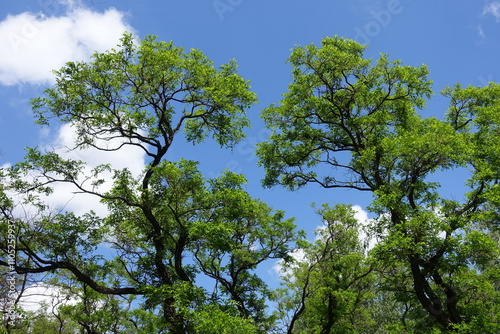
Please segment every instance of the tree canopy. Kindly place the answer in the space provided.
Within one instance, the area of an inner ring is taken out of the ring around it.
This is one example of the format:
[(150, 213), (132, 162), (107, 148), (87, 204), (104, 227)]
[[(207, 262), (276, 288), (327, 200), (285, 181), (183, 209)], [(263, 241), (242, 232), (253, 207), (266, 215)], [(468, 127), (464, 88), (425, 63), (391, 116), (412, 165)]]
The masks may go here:
[[(140, 147), (149, 159), (141, 175), (135, 176), (127, 169), (118, 170), (108, 165), (99, 165), (86, 175), (83, 162), (63, 158), (55, 152), (42, 152), (36, 148), (29, 149), (25, 160), (4, 173), (4, 178), (11, 181), (4, 190), (33, 194), (28, 200), (39, 205), (40, 213), (28, 221), (16, 221), (16, 233), (21, 236), (17, 245), (15, 269), (17, 273), (50, 273), (65, 270), (73, 273), (71, 278), (103, 295), (141, 296), (145, 309), (158, 318), (159, 328), (179, 333), (209, 326), (204, 322), (217, 321), (233, 326), (233, 320), (240, 317), (242, 326), (252, 328), (254, 322), (265, 327), (269, 317), (263, 310), (268, 293), (265, 284), (253, 271), (264, 260), (285, 257), (297, 235), (292, 219), (284, 219), (284, 212), (271, 210), (265, 203), (251, 198), (244, 189), (245, 177), (228, 171), (217, 178), (207, 179), (199, 172), (196, 161), (169, 161), (168, 152), (176, 136), (184, 136), (187, 140), (198, 144), (209, 134), (223, 147), (231, 147), (243, 137), (243, 129), (249, 124), (244, 111), (257, 100), (249, 88), (249, 84), (237, 74), (234, 60), (217, 68), (198, 50), (186, 52), (170, 43), (156, 41), (154, 37), (147, 37), (137, 46), (130, 35), (125, 35), (118, 49), (95, 55), (91, 63), (70, 63), (56, 72), (57, 80), (55, 86), (45, 91), (45, 96), (33, 100), (33, 108), (41, 124), (49, 125), (53, 120), (71, 124), (77, 135), (74, 149), (91, 146), (104, 151), (119, 150), (129, 145)], [(92, 212), (80, 217), (71, 212), (54, 213), (44, 207), (36, 192), (50, 193), (52, 184), (70, 183), (77, 191), (99, 197), (108, 206), (109, 214), (102, 219)], [(16, 219), (13, 203), (6, 200), (3, 204), (3, 222)], [(106, 181), (102, 175), (110, 173), (113, 185), (110, 190), (101, 192), (100, 188)], [(103, 244), (109, 245), (114, 251), (114, 257), (100, 255), (99, 248)], [(148, 332), (135, 320), (136, 331)]]
[[(0, 242), (2, 274), (15, 273), (21, 292), (31, 276), (58, 288), (70, 299), (34, 312), (23, 312), (27, 320), (5, 321), (4, 333), (373, 333), (491, 333), (500, 332), (500, 243), (498, 226), (500, 203), (500, 85), (493, 83), (484, 87), (447, 87), (440, 93), (451, 102), (443, 117), (423, 117), (419, 112), (433, 93), (426, 66), (408, 66), (383, 54), (375, 61), (364, 57), (366, 46), (340, 37), (325, 38), (320, 45), (296, 46), (291, 53), (292, 82), (280, 101), (262, 110), (262, 117), (272, 133), (256, 150), (265, 173), (263, 187), (282, 186), (294, 191), (313, 184), (332, 189), (332, 201), (342, 188), (372, 193), (370, 222), (359, 221), (351, 203), (315, 205), (319, 227), (314, 241), (309, 241), (286, 214), (249, 195), (245, 176), (227, 170), (210, 179), (201, 173), (198, 161), (172, 159), (171, 150), (179, 140), (197, 144), (210, 139), (222, 148), (233, 148), (244, 136), (249, 123), (245, 111), (258, 101), (248, 82), (238, 75), (235, 60), (217, 67), (199, 50), (187, 51), (149, 35), (139, 42), (126, 33), (116, 49), (94, 55), (90, 62), (71, 62), (55, 72), (56, 84), (31, 101), (37, 122), (43, 126), (69, 125), (76, 135), (72, 150), (87, 148), (107, 152), (138, 148), (146, 158), (140, 174), (105, 163), (89, 169), (84, 162), (38, 148), (28, 148), (25, 160), (1, 170), (0, 208), (2, 236)], [(45, 198), (60, 184), (70, 185), (75, 192), (98, 198), (108, 208), (104, 217), (91, 210), (83, 214), (51, 207)], [(463, 200), (443, 197), (436, 174), (460, 172), (467, 175)], [(257, 268), (269, 260), (276, 261), (282, 269), (281, 288), (271, 289)], [(2, 301), (8, 300), (9, 282), (2, 282)]]
[[(327, 188), (350, 188), (373, 193), (372, 211), (376, 214), (374, 232), (380, 240), (371, 254), (379, 265), (384, 286), (396, 293), (398, 300), (421, 308), (440, 330), (462, 330), (466, 332), (498, 332), (498, 253), (498, 181), (500, 176), (497, 162), (499, 133), (498, 108), (500, 85), (493, 83), (486, 87), (446, 88), (441, 92), (451, 100), (444, 119), (422, 117), (417, 113), (432, 93), (427, 67), (406, 66), (383, 55), (374, 63), (362, 57), (365, 47), (353, 41), (336, 37), (323, 39), (321, 47), (312, 45), (293, 49), (289, 62), (292, 66), (293, 80), (280, 103), (263, 110), (263, 116), (268, 127), (274, 131), (269, 140), (259, 146), (258, 154), (266, 171), (264, 186), (280, 184), (294, 190), (313, 182)], [(429, 181), (429, 176), (438, 171), (453, 171), (460, 167), (469, 171), (468, 191), (463, 202), (440, 197), (438, 183)]]

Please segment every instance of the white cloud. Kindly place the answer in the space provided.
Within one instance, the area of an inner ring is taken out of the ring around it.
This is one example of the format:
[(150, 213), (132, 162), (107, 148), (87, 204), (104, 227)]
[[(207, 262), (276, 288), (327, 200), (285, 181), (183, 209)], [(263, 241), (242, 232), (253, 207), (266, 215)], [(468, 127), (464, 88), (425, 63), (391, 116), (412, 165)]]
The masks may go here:
[(272, 268), (272, 272), (282, 277), (289, 277), (289, 279), (293, 281), (294, 279), (292, 275), (293, 269), (297, 267), (297, 263), (301, 263), (306, 261), (306, 255), (303, 249), (299, 248), (292, 251), (287, 255), (291, 256), (294, 262), (286, 264), (283, 259), (277, 260), (275, 264), (274, 264)]
[[(93, 168), (103, 164), (109, 164), (111, 168), (115, 170), (128, 169), (134, 178), (138, 178), (143, 172), (145, 165), (145, 152), (137, 146), (126, 145), (116, 151), (103, 151), (92, 148), (73, 150), (68, 149), (74, 147), (76, 134), (71, 124), (63, 124), (52, 139), (49, 134), (45, 134), (47, 142), (41, 143), (40, 148), (42, 152), (55, 152), (64, 159), (69, 159), (83, 161), (85, 165), (80, 181), (90, 175)], [(49, 196), (41, 198), (51, 212), (72, 212), (79, 216), (92, 210), (100, 217), (106, 216), (108, 212), (106, 205), (100, 202), (100, 197), (89, 194), (84, 194), (72, 184), (60, 182), (52, 184), (53, 191)], [(39, 209), (25, 202), (25, 193), (20, 194), (12, 192), (7, 193), (16, 203), (14, 212), (16, 216), (25, 219), (31, 219), (39, 215)], [(84, 185), (85, 189), (94, 190), (100, 193), (104, 193), (111, 189), (113, 172), (105, 171), (100, 174), (99, 178), (104, 179), (105, 183), (101, 185), (96, 189), (92, 189), (91, 183), (92, 179), (87, 180)], [(117, 148), (120, 143), (119, 139), (114, 139), (107, 143), (107, 148)], [(31, 182), (37, 173), (24, 177), (25, 181)], [(6, 169), (12, 166), (10, 162), (2, 165), (0, 169)], [(105, 144), (100, 142), (101, 147)]]
[(484, 7), (483, 11), (483, 15), (491, 14), (492, 15), (496, 18), (497, 22), (500, 22), (500, 2), (491, 2)]
[[(89, 148), (77, 150), (70, 150), (68, 149), (75, 146), (76, 134), (73, 127), (70, 123), (66, 123), (59, 128), (55, 139), (45, 146), (46, 149), (55, 148), (57, 153), (59, 153), (62, 157), (81, 160), (85, 162), (90, 166), (95, 166), (102, 164), (110, 163), (114, 169), (129, 168), (133, 175), (139, 175), (144, 166), (144, 151), (138, 147), (134, 146), (125, 146), (121, 149), (117, 151), (101, 151), (93, 148)], [(114, 148), (118, 147), (121, 142), (119, 139), (113, 139), (108, 142), (100, 141), (96, 141), (96, 144), (101, 147)]]
[(60, 305), (75, 305), (78, 301), (78, 300), (63, 293), (63, 292), (60, 288), (42, 283), (35, 283), (25, 289), (18, 304), (26, 311), (36, 312), (45, 304), (48, 312), (55, 312)]
[[(145, 154), (143, 150), (136, 146), (127, 145), (116, 151), (103, 151), (92, 148), (73, 150), (67, 149), (74, 147), (76, 134), (73, 127), (69, 123), (61, 126), (58, 131), (56, 137), (43, 147), (46, 151), (53, 151), (59, 154), (62, 158), (78, 160), (85, 162), (85, 171), (88, 175), (92, 169), (97, 166), (103, 164), (110, 164), (112, 169), (121, 170), (119, 169), (128, 168), (134, 177), (138, 177), (143, 171), (145, 164)], [(106, 206), (100, 202), (100, 198), (94, 195), (82, 194), (74, 194), (77, 190), (73, 185), (66, 183), (59, 183), (54, 185), (54, 191), (47, 199), (50, 207), (64, 208), (64, 211), (71, 211), (78, 215), (80, 215), (92, 209), (100, 216), (105, 216), (107, 212)], [(100, 147), (106, 144), (109, 148), (118, 147), (120, 143), (118, 138), (107, 143), (99, 142)], [(102, 193), (110, 189), (113, 184), (110, 182), (107, 182), (99, 187), (98, 191)], [(108, 181), (111, 181), (112, 172), (103, 172), (101, 177)], [(90, 182), (87, 182), (87, 186), (90, 187)]]
[(354, 216), (360, 224), (359, 238), (362, 243), (366, 245), (366, 251), (371, 250), (376, 245), (377, 241), (373, 236), (369, 235), (369, 230), (371, 223), (372, 225), (373, 220), (369, 219), (366, 211), (362, 209), (362, 207), (358, 205), (351, 206), (355, 212)]
[(86, 8), (74, 6), (69, 0), (63, 16), (47, 16), (43, 14), (26, 12), (15, 15), (8, 15), (0, 24), (0, 78), (0, 84), (7, 85), (13, 85), (22, 83), (45, 84), (50, 83), (54, 80), (51, 71), (59, 68), (69, 61), (87, 60), (96, 51), (102, 52), (116, 46), (124, 31), (133, 31), (132, 27), (127, 24), (124, 13), (112, 8), (108, 9), (103, 13), (96, 12)]

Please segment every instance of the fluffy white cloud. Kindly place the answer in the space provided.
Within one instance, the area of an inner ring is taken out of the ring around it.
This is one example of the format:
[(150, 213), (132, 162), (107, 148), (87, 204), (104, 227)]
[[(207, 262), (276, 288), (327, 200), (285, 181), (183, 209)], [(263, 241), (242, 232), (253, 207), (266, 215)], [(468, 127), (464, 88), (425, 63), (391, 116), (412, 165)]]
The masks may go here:
[(493, 15), (496, 19), (496, 20), (500, 22), (500, 2), (491, 2), (484, 7), (483, 11), (483, 15), (487, 15), (488, 14)]
[[(138, 147), (134, 146), (125, 146), (121, 149), (117, 151), (102, 151), (92, 148), (75, 150), (68, 149), (75, 146), (76, 133), (71, 123), (66, 123), (60, 127), (57, 133), (57, 137), (44, 147), (48, 150), (55, 149), (62, 157), (81, 160), (87, 163), (88, 166), (96, 166), (100, 164), (110, 164), (116, 169), (129, 168), (133, 175), (138, 175), (142, 170), (144, 166), (144, 151)], [(101, 147), (106, 147), (109, 149), (117, 148), (122, 142), (118, 139), (113, 139), (108, 142), (96, 141), (96, 144)]]
[(292, 282), (295, 278), (291, 275), (294, 268), (296, 268), (296, 263), (300, 263), (306, 261), (306, 255), (303, 249), (299, 248), (294, 250), (288, 254), (292, 257), (295, 262), (290, 263), (285, 265), (284, 259), (277, 260), (275, 264), (274, 264), (272, 268), (272, 272), (277, 275), (287, 277), (287, 275)]
[(47, 305), (47, 311), (51, 313), (56, 312), (58, 307), (62, 305), (75, 305), (78, 301), (78, 300), (65, 294), (60, 288), (42, 283), (35, 283), (35, 284), (28, 286), (24, 291), (20, 299), (19, 304), (25, 311), (30, 311), (34, 312), (40, 309), (43, 305)]
[[(145, 165), (145, 154), (143, 150), (136, 146), (123, 146), (120, 150), (114, 151), (101, 151), (94, 148), (90, 148), (75, 150), (68, 150), (75, 146), (75, 132), (70, 123), (61, 126), (58, 131), (56, 137), (42, 147), (47, 151), (54, 151), (64, 158), (85, 161), (85, 171), (89, 174), (92, 169), (97, 166), (103, 164), (110, 164), (113, 169), (118, 169), (128, 168), (133, 176), (137, 177), (142, 173)], [(59, 183), (54, 185), (54, 192), (47, 198), (50, 207), (64, 208), (64, 211), (71, 211), (78, 215), (85, 213), (92, 209), (99, 215), (103, 216), (107, 213), (107, 209), (100, 201), (99, 197), (92, 195), (77, 193), (77, 189), (73, 185), (65, 183)], [(115, 148), (119, 146), (121, 142), (117, 139), (106, 143), (97, 143), (101, 146), (107, 145), (108, 148)], [(111, 182), (107, 182), (99, 187), (98, 191), (102, 193), (111, 188)], [(112, 176), (111, 172), (105, 172), (100, 176), (106, 180), (111, 180)], [(88, 182), (88, 186), (90, 189), (90, 182)]]
[(21, 83), (45, 84), (53, 81), (52, 70), (62, 67), (66, 62), (85, 60), (96, 51), (101, 52), (116, 46), (124, 31), (133, 31), (132, 27), (125, 21), (125, 14), (115, 9), (111, 8), (102, 13), (81, 7), (76, 7), (72, 1), (66, 1), (65, 6), (61, 11), (64, 15), (56, 16), (48, 16), (44, 14), (27, 12), (15, 15), (8, 15), (0, 24), (0, 78), (0, 84), (7, 85), (13, 85)]
[[(135, 178), (139, 177), (145, 168), (145, 152), (137, 146), (126, 145), (116, 151), (103, 151), (92, 148), (70, 150), (75, 144), (76, 135), (71, 124), (63, 124), (52, 138), (48, 132), (46, 136), (46, 142), (40, 145), (41, 152), (55, 152), (63, 158), (83, 161), (85, 165), (81, 180), (91, 175), (92, 169), (103, 164), (109, 164), (115, 170), (128, 169)], [(98, 196), (83, 193), (72, 184), (60, 182), (52, 184), (53, 193), (43, 199), (50, 211), (61, 212), (69, 211), (81, 215), (92, 210), (102, 218), (108, 213), (107, 208), (100, 200)], [(32, 219), (39, 214), (38, 208), (25, 202), (25, 194), (7, 193), (13, 199), (16, 207), (14, 211), (17, 217), (24, 219)], [(98, 176), (106, 181), (96, 189), (92, 189), (91, 182), (93, 178), (85, 182), (85, 189), (95, 190), (100, 193), (104, 193), (112, 188), (112, 172), (105, 171)], [(105, 143), (98, 143), (102, 148), (105, 144), (109, 148), (117, 148), (121, 143), (118, 138)], [(0, 165), (0, 169), (6, 169), (10, 167), (10, 163)], [(30, 182), (35, 175), (26, 176), (26, 181)]]
[(362, 207), (358, 205), (351, 206), (355, 213), (355, 217), (360, 224), (360, 230), (359, 237), (361, 242), (367, 246), (367, 251), (371, 250), (375, 246), (377, 242), (376, 238), (369, 235), (368, 231), (372, 220), (368, 218), (368, 215), (366, 211), (362, 209)]

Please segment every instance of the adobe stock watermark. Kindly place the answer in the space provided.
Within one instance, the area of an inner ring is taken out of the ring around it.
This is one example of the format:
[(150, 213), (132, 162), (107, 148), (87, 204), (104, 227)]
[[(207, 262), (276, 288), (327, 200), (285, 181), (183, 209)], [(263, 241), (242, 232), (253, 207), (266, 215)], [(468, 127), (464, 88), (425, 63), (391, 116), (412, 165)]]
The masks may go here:
[[(245, 157), (244, 162), (245, 166), (251, 163), (256, 163), (257, 157), (255, 153), (258, 143), (262, 142), (268, 139), (272, 132), (267, 128), (262, 128), (257, 135), (250, 135), (246, 137), (236, 146), (235, 151), (239, 155)], [(240, 161), (235, 159), (227, 162), (225, 166), (225, 169), (237, 174), (242, 174), (244, 170), (244, 167)], [(213, 171), (207, 174), (210, 178), (214, 178), (218, 177), (220, 173), (218, 172), (213, 172)]]
[(15, 225), (15, 220), (8, 220), (7, 243), (7, 253), (8, 263), (9, 269), (6, 276), (6, 283), (8, 289), (7, 293), (7, 297), (5, 301), (5, 305), (4, 322), (5, 323), (11, 326), (19, 319), (23, 316), (16, 311), (16, 302), (18, 294), (17, 288), (15, 267), (16, 263), (16, 248)]
[(244, 0), (214, 0), (212, 3), (215, 11), (222, 22), (225, 18), (226, 13), (234, 11), (235, 8), (240, 5), (243, 1)]
[(9, 32), (7, 37), (15, 53), (19, 52), (20, 48), (24, 45), (28, 43), (35, 38), (39, 33), (40, 29), (44, 22), (43, 20), (47, 17), (54, 16), (60, 11), (60, 5), (58, 1), (54, 0), (50, 0), (46, 1), (42, 0), (36, 0), (37, 4), (40, 6), (42, 14), (34, 15), (34, 19), (29, 20), (27, 19), (25, 20), (16, 32)]
[(357, 26), (354, 29), (355, 33), (354, 40), (360, 43), (365, 44), (369, 44), (371, 40), (380, 34), (384, 28), (386, 28), (392, 21), (393, 17), (403, 12), (404, 8), (400, 0), (389, 0), (385, 9), (377, 10), (379, 11), (371, 10), (369, 12), (373, 19), (369, 21), (361, 27)]
[(493, 76), (492, 74), (488, 74), (488, 75), (485, 79), (485, 77), (481, 75), (477, 78), (481, 85), (484, 86), (489, 86), (490, 83), (494, 82)]

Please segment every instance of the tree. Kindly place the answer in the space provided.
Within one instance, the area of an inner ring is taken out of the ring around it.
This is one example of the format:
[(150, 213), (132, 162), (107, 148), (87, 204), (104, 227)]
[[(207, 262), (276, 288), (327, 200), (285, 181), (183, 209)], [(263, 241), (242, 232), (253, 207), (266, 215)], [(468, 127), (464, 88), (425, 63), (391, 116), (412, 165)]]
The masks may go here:
[[(444, 120), (422, 117), (417, 112), (432, 93), (427, 67), (403, 66), (400, 61), (390, 61), (383, 53), (374, 64), (362, 56), (366, 47), (351, 40), (336, 37), (323, 39), (321, 47), (312, 45), (294, 48), (288, 61), (292, 64), (293, 80), (280, 103), (267, 108), (261, 113), (267, 125), (273, 132), (268, 141), (259, 145), (258, 156), (266, 171), (264, 186), (280, 185), (295, 190), (312, 182), (326, 188), (345, 188), (371, 192), (375, 198), (370, 209), (378, 216), (375, 230), (381, 240), (372, 252), (375, 259), (388, 270), (383, 285), (392, 289), (403, 306), (418, 303), (428, 318), (415, 317), (406, 323), (410, 331), (426, 332), (451, 330), (469, 332), (499, 332), (498, 311), (499, 246), (495, 230), (498, 230), (499, 128), (500, 85), (494, 84), (482, 88), (474, 87), (445, 89), (442, 93), (450, 98), (451, 104)], [(438, 183), (429, 181), (429, 177), (438, 171), (468, 169), (471, 174), (466, 184), (470, 188), (462, 202), (441, 197)], [(422, 321), (426, 322), (425, 329), (418, 329)]]
[[(28, 150), (25, 160), (1, 172), (5, 183), (2, 195), (17, 193), (27, 195), (26, 201), (36, 208), (36, 216), (20, 218), (14, 201), (2, 201), (2, 227), (10, 220), (16, 219), (17, 238), (15, 271), (20, 274), (44, 274), (73, 279), (80, 285), (84, 298), (79, 307), (63, 309), (90, 332), (98, 332), (106, 319), (93, 320), (90, 312), (75, 312), (78, 308), (87, 309), (103, 302), (119, 306), (112, 298), (99, 298), (90, 292), (113, 296), (137, 296), (143, 306), (126, 313), (135, 333), (181, 333), (203, 331), (209, 323), (225, 323), (228, 329), (239, 324), (249, 332), (266, 331), (273, 321), (265, 311), (268, 288), (253, 270), (265, 260), (286, 258), (297, 236), (292, 219), (284, 219), (284, 212), (273, 210), (264, 203), (251, 197), (244, 189), (245, 177), (228, 171), (213, 179), (206, 179), (199, 171), (196, 162), (186, 160), (170, 161), (167, 156), (175, 138), (184, 135), (186, 140), (195, 144), (210, 136), (222, 147), (233, 147), (244, 135), (243, 129), (249, 124), (244, 111), (257, 100), (248, 85), (236, 72), (236, 63), (232, 61), (217, 68), (198, 49), (186, 52), (170, 43), (157, 41), (150, 35), (138, 43), (125, 33), (118, 48), (104, 53), (95, 53), (90, 63), (71, 62), (56, 72), (56, 85), (46, 90), (45, 95), (32, 101), (38, 124), (49, 126), (58, 122), (71, 125), (77, 134), (74, 149), (91, 147), (103, 151), (116, 151), (131, 146), (141, 148), (148, 160), (141, 175), (135, 176), (127, 169), (118, 170), (109, 165), (100, 165), (88, 173), (83, 162), (62, 157), (55, 151), (43, 152), (36, 148)], [(48, 209), (43, 196), (50, 193), (54, 184), (71, 184), (77, 192), (98, 197), (108, 206), (108, 215), (102, 218), (91, 211), (83, 215)], [(7, 241), (2, 239), (0, 265), (7, 266)], [(103, 190), (106, 177), (112, 180), (111, 190)], [(113, 250), (111, 255), (102, 253), (103, 246)]]
[(370, 327), (373, 320), (369, 313), (370, 302), (373, 297), (373, 267), (369, 262), (360, 238), (361, 227), (354, 215), (354, 211), (351, 207), (344, 205), (338, 205), (332, 208), (325, 204), (317, 211), (325, 225), (317, 231), (317, 240), (313, 243), (305, 243), (302, 249), (304, 256), (298, 261), (290, 263), (287, 267), (283, 282), (284, 288), (277, 292), (277, 299), (282, 320), (289, 319), (285, 324), (287, 333), (364, 333), (366, 329)]

